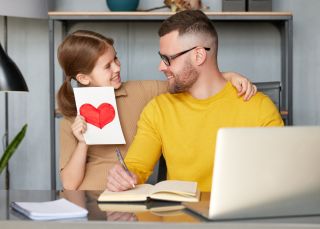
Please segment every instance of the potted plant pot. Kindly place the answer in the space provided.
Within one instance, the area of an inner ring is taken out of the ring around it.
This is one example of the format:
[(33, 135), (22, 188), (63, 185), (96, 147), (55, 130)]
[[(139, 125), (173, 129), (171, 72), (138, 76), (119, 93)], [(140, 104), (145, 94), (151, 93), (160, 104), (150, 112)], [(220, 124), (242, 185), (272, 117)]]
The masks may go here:
[(135, 11), (137, 9), (139, 2), (139, 0), (106, 0), (107, 5), (110, 10), (113, 11)]

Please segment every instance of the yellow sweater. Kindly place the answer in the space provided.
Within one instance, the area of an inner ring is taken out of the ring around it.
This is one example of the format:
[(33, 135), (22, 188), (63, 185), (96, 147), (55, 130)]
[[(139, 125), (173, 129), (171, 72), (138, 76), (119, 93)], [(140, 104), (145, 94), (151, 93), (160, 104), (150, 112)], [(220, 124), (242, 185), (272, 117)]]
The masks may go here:
[(210, 191), (212, 177), (216, 138), (217, 130), (222, 127), (268, 126), (282, 126), (283, 122), (277, 109), (270, 99), (262, 93), (258, 93), (248, 101), (244, 103), (243, 98), (237, 96), (237, 90), (228, 82), (223, 90), (208, 99), (200, 100), (193, 98), (189, 93), (169, 94), (164, 94), (156, 97), (146, 106), (140, 117), (137, 133), (125, 159), (129, 169), (138, 175), (140, 183), (144, 183), (152, 171), (162, 152), (166, 161), (167, 169), (167, 179), (183, 180), (194, 181), (198, 182), (198, 186), (201, 191)]

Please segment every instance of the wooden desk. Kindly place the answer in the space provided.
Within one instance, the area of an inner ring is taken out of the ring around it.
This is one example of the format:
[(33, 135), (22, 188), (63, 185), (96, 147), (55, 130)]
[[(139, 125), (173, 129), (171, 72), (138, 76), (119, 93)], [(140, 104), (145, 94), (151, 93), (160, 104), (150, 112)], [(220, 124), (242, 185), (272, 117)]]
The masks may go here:
[[(271, 219), (226, 221), (214, 222), (207, 221), (185, 210), (173, 215), (162, 216), (154, 214), (148, 211), (135, 213), (127, 212), (124, 214), (112, 214), (108, 212), (101, 211), (98, 206), (96, 200), (100, 192), (96, 191), (70, 191), (66, 192), (39, 190), (34, 191), (30, 190), (13, 190), (9, 192), (4, 190), (0, 190), (0, 228), (47, 228), (45, 229), (54, 228), (75, 228), (79, 229), (84, 228), (128, 228), (132, 229), (139, 228), (157, 228), (161, 229), (178, 228), (222, 228), (226, 229), (245, 228), (251, 229), (252, 228), (313, 228), (320, 227), (320, 217), (299, 217)], [(81, 220), (45, 221), (47, 222), (32, 221), (12, 210), (9, 206), (12, 201), (47, 201), (56, 199), (64, 197), (75, 203), (88, 209), (89, 213), (87, 219)], [(201, 200), (209, 200), (209, 193), (203, 193)]]
[(155, 222), (181, 222), (196, 223), (202, 221), (202, 219), (186, 212), (187, 211), (182, 210), (171, 212), (172, 214), (162, 214), (159, 212), (152, 213), (151, 211), (136, 211), (131, 208), (125, 209), (125, 212), (114, 212), (108, 211), (108, 212), (101, 210), (96, 200), (102, 191), (57, 191), (35, 190), (36, 191), (28, 190), (13, 190), (9, 191), (0, 190), (0, 220), (19, 221), (23, 220), (31, 221), (10, 208), (10, 203), (14, 201), (28, 201), (35, 202), (55, 200), (63, 197), (76, 204), (87, 209), (89, 212), (87, 219), (89, 221), (132, 221)]

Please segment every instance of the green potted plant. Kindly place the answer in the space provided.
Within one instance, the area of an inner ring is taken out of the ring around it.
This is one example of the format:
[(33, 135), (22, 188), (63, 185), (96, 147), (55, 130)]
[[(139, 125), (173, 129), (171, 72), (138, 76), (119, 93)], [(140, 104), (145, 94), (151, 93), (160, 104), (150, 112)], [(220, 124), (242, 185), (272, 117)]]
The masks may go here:
[(27, 129), (27, 124), (25, 124), (17, 135), (13, 139), (5, 150), (0, 160), (0, 175), (4, 169), (7, 165), (9, 161), (9, 160), (16, 150), (25, 136)]

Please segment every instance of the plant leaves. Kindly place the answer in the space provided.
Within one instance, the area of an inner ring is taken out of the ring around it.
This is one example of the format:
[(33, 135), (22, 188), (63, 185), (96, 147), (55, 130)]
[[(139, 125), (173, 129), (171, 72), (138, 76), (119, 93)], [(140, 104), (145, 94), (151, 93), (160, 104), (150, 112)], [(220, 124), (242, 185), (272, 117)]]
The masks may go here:
[(10, 143), (4, 152), (1, 158), (0, 163), (0, 175), (4, 169), (7, 165), (9, 160), (18, 147), (25, 136), (27, 129), (27, 124), (25, 124), (20, 131)]

